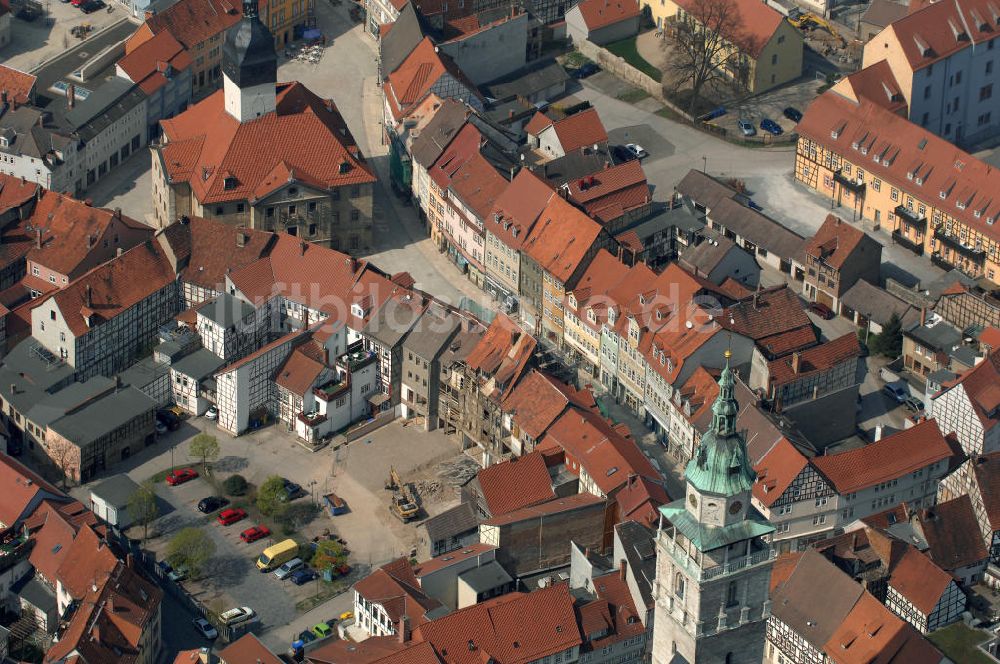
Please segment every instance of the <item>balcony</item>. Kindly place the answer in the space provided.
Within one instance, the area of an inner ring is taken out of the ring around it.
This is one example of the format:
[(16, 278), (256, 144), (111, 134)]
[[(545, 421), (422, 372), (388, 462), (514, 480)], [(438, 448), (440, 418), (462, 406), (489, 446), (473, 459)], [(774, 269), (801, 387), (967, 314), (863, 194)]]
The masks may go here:
[(901, 221), (911, 227), (915, 227), (922, 232), (926, 232), (927, 226), (927, 220), (926, 215), (920, 214), (910, 209), (904, 205), (897, 205), (894, 210), (895, 215), (899, 217)]
[(676, 540), (661, 529), (657, 537), (664, 540), (665, 548), (675, 562), (686, 569), (689, 575), (698, 581), (714, 579), (731, 575), (753, 567), (769, 564), (777, 555), (777, 551), (770, 546), (754, 551), (748, 555), (737, 558), (722, 564), (705, 567), (692, 558), (682, 547), (677, 545)]
[(327, 416), (316, 412), (307, 413), (301, 412), (296, 417), (307, 426), (313, 428), (321, 424), (327, 420)]
[(834, 180), (850, 191), (857, 195), (863, 195), (866, 187), (865, 182), (859, 182), (843, 174), (841, 170), (837, 170), (834, 174)]
[(934, 236), (942, 245), (951, 249), (976, 265), (981, 267), (985, 262), (986, 252), (980, 248), (971, 247), (965, 244), (958, 238), (945, 232), (939, 228), (935, 230)]
[(349, 376), (345, 376), (340, 379), (335, 379), (321, 385), (313, 388), (313, 394), (318, 398), (326, 402), (330, 402), (345, 392), (350, 386)]
[(895, 243), (911, 251), (917, 255), (922, 255), (924, 252), (924, 248), (923, 244), (919, 244), (908, 239), (898, 230), (894, 230), (892, 233), (892, 237)]

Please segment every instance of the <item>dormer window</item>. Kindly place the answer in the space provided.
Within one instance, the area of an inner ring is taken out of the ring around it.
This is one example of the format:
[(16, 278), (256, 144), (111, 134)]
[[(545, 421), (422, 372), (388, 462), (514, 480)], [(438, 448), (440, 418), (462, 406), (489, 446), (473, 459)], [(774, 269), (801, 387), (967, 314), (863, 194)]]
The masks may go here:
[(587, 314), (588, 319), (591, 323), (596, 322), (596, 316), (594, 311), (591, 307), (591, 309), (588, 309)]
[(366, 312), (362, 306), (357, 303), (353, 303), (351, 307), (352, 316), (353, 315), (359, 318), (364, 318)]
[(571, 308), (576, 309), (577, 309), (578, 304), (574, 294), (570, 293), (568, 297), (568, 302)]
[(228, 176), (224, 178), (224, 190), (231, 190), (235, 189), (238, 185), (238, 180), (233, 176)]

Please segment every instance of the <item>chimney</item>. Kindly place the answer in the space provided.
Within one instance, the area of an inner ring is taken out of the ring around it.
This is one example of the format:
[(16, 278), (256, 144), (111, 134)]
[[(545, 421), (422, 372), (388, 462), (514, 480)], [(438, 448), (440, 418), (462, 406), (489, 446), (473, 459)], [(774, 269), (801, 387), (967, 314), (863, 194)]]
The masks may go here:
[(116, 207), (114, 210), (114, 216), (115, 218), (120, 220), (122, 217), (122, 211), (120, 207)]
[(404, 644), (410, 640), (411, 636), (408, 617), (404, 615), (400, 617), (397, 632), (399, 643)]
[(86, 241), (86, 246), (88, 250), (93, 248), (93, 247), (95, 243), (95, 239), (93, 235), (92, 234), (88, 234)]
[(875, 427), (875, 435), (874, 442), (878, 442), (882, 439), (883, 429), (882, 425), (880, 424)]
[(626, 581), (627, 563), (626, 559), (622, 558), (619, 563), (619, 577), (622, 582)]
[(42, 232), (41, 228), (36, 228), (36, 248), (41, 250), (42, 246)]
[(800, 353), (797, 351), (793, 352), (791, 360), (791, 366), (793, 373), (798, 374), (800, 367)]
[(67, 93), (66, 91), (68, 107), (72, 110), (75, 106), (75, 84), (70, 83), (67, 88)]
[(924, 326), (926, 321), (926, 307), (921, 307), (920, 310), (920, 321), (919, 319), (920, 326)]
[(329, 350), (325, 345), (323, 348), (323, 357), (324, 365), (329, 366)]
[(306, 242), (301, 240), (300, 245), (300, 256), (304, 256), (306, 249)]
[(154, 12), (150, 10), (146, 10), (144, 13), (144, 20), (148, 20), (149, 19), (156, 14)]
[(85, 304), (88, 308), (92, 308), (92, 287), (89, 285), (85, 285)]
[(242, 232), (238, 232), (236, 235), (236, 247), (245, 247), (246, 241), (246, 235)]
[(17, 384), (11, 383), (9, 387), (9, 391), (11, 395), (16, 395), (17, 390), (16, 385)]
[(118, 247), (116, 251), (116, 256), (119, 257), (123, 255), (124, 251), (125, 250), (121, 247)]
[(508, 117), (509, 119), (513, 119), (515, 115), (515, 111), (512, 109), (511, 108), (508, 112)]

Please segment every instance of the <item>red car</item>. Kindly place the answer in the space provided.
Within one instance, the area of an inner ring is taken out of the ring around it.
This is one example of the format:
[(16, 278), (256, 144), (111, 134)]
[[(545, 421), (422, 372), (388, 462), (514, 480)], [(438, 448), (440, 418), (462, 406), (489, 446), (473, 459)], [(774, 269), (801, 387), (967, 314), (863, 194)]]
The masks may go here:
[(199, 476), (198, 472), (191, 468), (184, 468), (182, 469), (173, 469), (166, 477), (166, 483), (169, 485), (174, 486), (182, 484), (198, 477)]
[(817, 302), (812, 302), (808, 308), (811, 311), (823, 319), (828, 320), (833, 318), (835, 314), (832, 309), (823, 303)]
[(242, 532), (240, 535), (241, 540), (247, 543), (251, 543), (266, 537), (270, 535), (271, 531), (266, 526), (260, 525), (256, 525)]
[(217, 518), (218, 523), (222, 525), (227, 526), (237, 522), (247, 517), (247, 512), (240, 508), (231, 508), (221, 511)]

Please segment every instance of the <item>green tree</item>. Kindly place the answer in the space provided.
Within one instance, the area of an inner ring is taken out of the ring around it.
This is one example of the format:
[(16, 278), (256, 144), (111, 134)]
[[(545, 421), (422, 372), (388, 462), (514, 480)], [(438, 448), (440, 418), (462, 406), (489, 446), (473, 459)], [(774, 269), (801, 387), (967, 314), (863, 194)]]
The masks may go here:
[(194, 457), (200, 459), (203, 467), (207, 469), (207, 463), (218, 458), (220, 451), (220, 447), (218, 441), (215, 437), (205, 433), (198, 433), (191, 441), (189, 447), (189, 454)]
[(348, 558), (343, 545), (338, 542), (329, 540), (319, 542), (311, 561), (314, 568), (321, 571), (331, 567), (338, 567), (344, 564)]
[(148, 532), (149, 526), (160, 514), (152, 481), (146, 481), (128, 498), (127, 507), (128, 513), (133, 523), (143, 527), (143, 544), (148, 538)]
[(259, 488), (257, 493), (256, 502), (258, 508), (265, 516), (277, 516), (281, 514), (287, 506), (287, 502), (282, 499), (286, 497), (286, 492), (283, 478), (276, 475), (272, 475), (267, 478)]
[(226, 493), (231, 496), (242, 496), (246, 494), (248, 488), (248, 484), (246, 480), (242, 475), (234, 474), (226, 479), (223, 484), (223, 487)]
[(167, 561), (175, 567), (186, 566), (193, 577), (199, 576), (202, 566), (215, 554), (216, 548), (215, 544), (200, 528), (188, 527), (177, 532), (168, 544), (167, 553)]
[(873, 336), (869, 339), (868, 346), (872, 353), (895, 359), (902, 354), (902, 330), (900, 318), (897, 314), (893, 313), (890, 319), (879, 334)]

